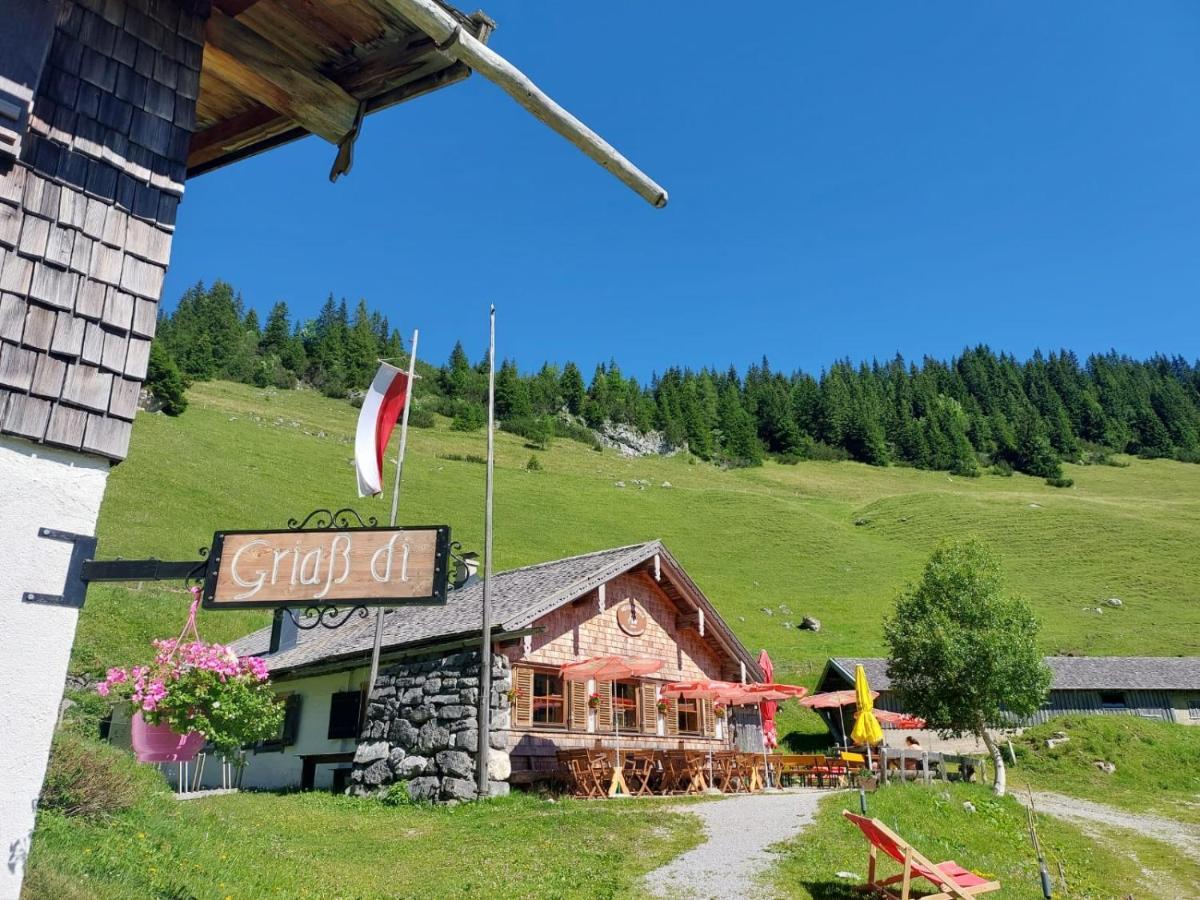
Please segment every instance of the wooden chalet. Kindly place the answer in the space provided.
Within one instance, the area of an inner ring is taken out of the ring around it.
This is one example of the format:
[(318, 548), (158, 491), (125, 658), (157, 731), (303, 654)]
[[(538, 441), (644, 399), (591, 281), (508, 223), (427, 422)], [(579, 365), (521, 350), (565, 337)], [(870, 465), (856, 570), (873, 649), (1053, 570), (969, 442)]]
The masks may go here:
[[(762, 681), (758, 665), (691, 578), (660, 541), (652, 541), (521, 568), (493, 575), (492, 598), (497, 673), (494, 705), (493, 766), (498, 779), (515, 783), (536, 779), (540, 770), (552, 767), (558, 749), (616, 745), (629, 749), (719, 749), (728, 738), (711, 701), (659, 701), (659, 687), (666, 682), (701, 679)], [(299, 631), (293, 646), (270, 653), (271, 630), (266, 628), (235, 643), (237, 653), (263, 656), (280, 691), (293, 698), (291, 718), (278, 740), (250, 757), (245, 783), (259, 787), (343, 785), (351, 765), (389, 758), (413, 768), (413, 758), (428, 759), (460, 747), (470, 753), (475, 736), (461, 743), (452, 738), (460, 715), (467, 733), (475, 714), (469, 680), (448, 671), (458, 665), (459, 650), (478, 647), (482, 584), (474, 580), (451, 593), (445, 607), (391, 608), (386, 615), (380, 680), (369, 702), (375, 709), (361, 735), (355, 726), (364, 701), (374, 619), (354, 621), (336, 630)], [(559, 671), (564, 664), (609, 655), (662, 660), (662, 668), (650, 676), (625, 681), (565, 681)], [(393, 696), (417, 728), (397, 725)], [(439, 737), (430, 724), (448, 720), (451, 734)], [(447, 693), (446, 683), (466, 684), (465, 694)], [(394, 776), (428, 775), (425, 769)], [(376, 717), (391, 718), (374, 728)], [(389, 678), (401, 677), (393, 691)]]
[(0, 869), (0, 896), (18, 896), (75, 627), (79, 598), (67, 603), (62, 592), (74, 556), (65, 542), (93, 534), (109, 468), (127, 455), (186, 179), (312, 133), (330, 143), (331, 178), (348, 172), (363, 118), (479, 73), (658, 208), (666, 204), (667, 193), (488, 46), (494, 25), (482, 12), (469, 15), (434, 0), (4, 0), (0, 28), (0, 482), (7, 490), (9, 522), (0, 528), (0, 553), (7, 563), (1, 581), (0, 692), (13, 724), (0, 746), (0, 763), (13, 788), (0, 795), (0, 838), (10, 861)]

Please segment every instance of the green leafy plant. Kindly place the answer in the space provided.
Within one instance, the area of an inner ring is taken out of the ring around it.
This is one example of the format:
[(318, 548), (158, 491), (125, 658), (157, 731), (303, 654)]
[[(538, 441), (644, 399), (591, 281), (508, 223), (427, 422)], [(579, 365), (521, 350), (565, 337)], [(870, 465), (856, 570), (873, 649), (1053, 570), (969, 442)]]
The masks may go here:
[[(176, 639), (152, 640), (156, 652), (150, 664), (110, 668), (96, 689), (97, 694), (128, 705), (132, 715), (140, 715), (149, 725), (167, 725), (177, 734), (201, 733), (221, 754), (230, 755), (241, 747), (275, 736), (283, 723), (284, 707), (270, 688), (267, 665), (260, 657), (238, 657), (229, 646), (201, 641), (195, 629), (194, 618), (199, 600), (194, 600), (184, 632)], [(183, 640), (190, 628), (194, 641)]]
[(975, 735), (987, 746), (994, 764), (996, 793), (1003, 796), (1007, 780), (1004, 759), (988, 730), (1008, 724), (1012, 717), (1028, 716), (1039, 708), (1049, 687), (1050, 675), (1037, 644), (1039, 624), (1023, 599), (1003, 595), (998, 559), (978, 541), (946, 543), (933, 552), (918, 583), (908, 587), (896, 601), (894, 612), (884, 623), (884, 636), (889, 649), (888, 675), (905, 711), (925, 719), (929, 727), (947, 736)]

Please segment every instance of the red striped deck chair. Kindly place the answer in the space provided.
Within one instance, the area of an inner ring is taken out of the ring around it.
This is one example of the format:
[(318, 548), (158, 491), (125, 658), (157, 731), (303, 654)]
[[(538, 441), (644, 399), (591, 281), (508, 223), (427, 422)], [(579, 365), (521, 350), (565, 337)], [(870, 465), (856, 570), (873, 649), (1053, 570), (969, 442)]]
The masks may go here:
[[(889, 897), (910, 900), (911, 883), (914, 876), (926, 879), (934, 884), (941, 892), (923, 896), (920, 900), (969, 900), (975, 896), (1000, 889), (1001, 884), (977, 875), (951, 861), (934, 864), (878, 820), (860, 816), (844, 810), (843, 815), (860, 829), (870, 846), (868, 880), (862, 889), (875, 891)], [(904, 866), (902, 874), (876, 881), (877, 850), (881, 850)], [(891, 886), (898, 882), (901, 887), (899, 894)]]

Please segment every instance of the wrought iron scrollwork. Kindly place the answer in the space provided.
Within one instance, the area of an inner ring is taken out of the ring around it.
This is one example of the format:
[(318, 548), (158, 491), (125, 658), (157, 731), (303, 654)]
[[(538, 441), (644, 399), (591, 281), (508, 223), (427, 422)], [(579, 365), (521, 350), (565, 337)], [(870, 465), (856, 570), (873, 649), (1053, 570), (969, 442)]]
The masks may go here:
[(344, 507), (335, 511), (325, 508), (319, 508), (309, 513), (303, 520), (288, 519), (288, 528), (292, 530), (301, 530), (310, 526), (315, 529), (342, 528), (372, 528), (378, 526), (378, 521), (376, 517), (370, 516), (365, 519), (355, 510), (349, 507)]
[(209, 564), (209, 556), (210, 548), (206, 547), (197, 548), (200, 560), (192, 570), (185, 576), (184, 581), (185, 586), (202, 586), (205, 581)]
[(329, 629), (335, 629), (347, 623), (356, 613), (361, 618), (366, 618), (368, 614), (366, 606), (357, 605), (348, 607), (339, 607), (335, 605), (311, 605), (304, 607), (302, 615), (298, 616), (296, 610), (290, 607), (285, 610), (297, 628), (301, 630), (312, 630), (318, 627), (323, 627)]

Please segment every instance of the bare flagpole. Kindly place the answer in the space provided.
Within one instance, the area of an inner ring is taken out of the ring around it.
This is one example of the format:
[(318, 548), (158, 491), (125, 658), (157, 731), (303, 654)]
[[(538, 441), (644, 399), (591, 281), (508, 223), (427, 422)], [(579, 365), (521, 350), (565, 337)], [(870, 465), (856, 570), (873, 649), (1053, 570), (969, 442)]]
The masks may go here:
[[(397, 520), (399, 495), (406, 447), (409, 416), (415, 373), (419, 330), (414, 329), (411, 347), (404, 405), (402, 415), (400, 441), (398, 451), (390, 517), (390, 527), (395, 528)], [(360, 729), (365, 726), (370, 696), (374, 688), (378, 673), (384, 627), (385, 607), (377, 607), (376, 611), (374, 639), (367, 692), (367, 702), (363, 704), (360, 725)]]
[(484, 577), (482, 592), (482, 632), (480, 652), (480, 679), (478, 715), (477, 793), (480, 798), (488, 797), (488, 768), (491, 690), (491, 619), (492, 545), (495, 403), (495, 306), (491, 305), (489, 321), (489, 376), (487, 430), (487, 454), (485, 500)]

